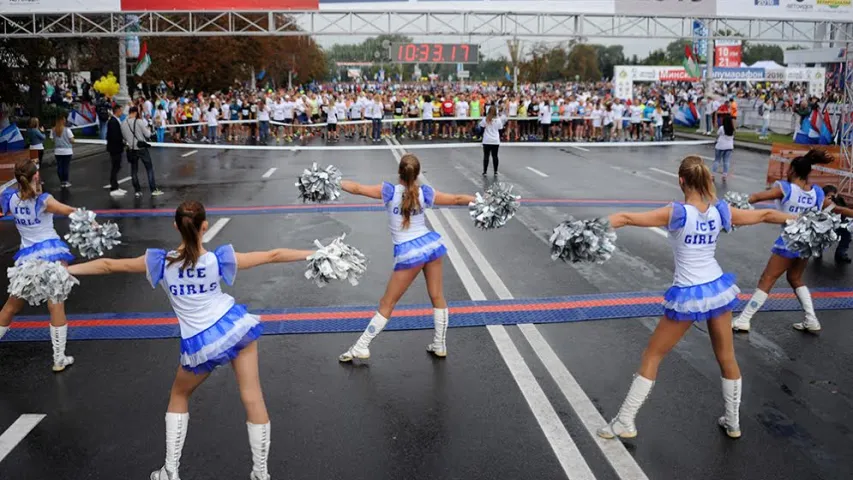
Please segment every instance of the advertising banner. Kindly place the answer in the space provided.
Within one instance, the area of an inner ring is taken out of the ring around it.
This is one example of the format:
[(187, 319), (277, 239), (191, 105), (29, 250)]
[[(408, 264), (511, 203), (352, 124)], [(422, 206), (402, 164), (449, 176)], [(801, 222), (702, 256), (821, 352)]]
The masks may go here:
[[(652, 16), (675, 17), (685, 17), (689, 18), (715, 16), (717, 12), (717, 0), (616, 0), (615, 5), (615, 13), (618, 15), (635, 15)], [(748, 0), (738, 0), (742, 2)]]
[(633, 94), (633, 84), (632, 67), (622, 66), (614, 66), (614, 90), (613, 95), (617, 98), (625, 100), (630, 99)]
[(697, 77), (691, 77), (683, 67), (671, 68), (661, 67), (659, 71), (657, 80), (662, 82), (677, 81), (691, 81), (693, 82), (701, 80)]
[[(757, 81), (764, 80), (765, 76), (765, 70), (762, 68), (713, 68), (713, 77), (715, 80), (730, 81)], [(703, 77), (707, 74), (703, 72)]]
[(126, 11), (235, 11), (265, 11), (296, 10), (318, 10), (318, 0), (121, 0), (121, 10)]
[(742, 58), (742, 45), (740, 40), (717, 40), (715, 43), (715, 52), (714, 67), (733, 68), (738, 68), (741, 66)]
[(707, 38), (708, 34), (708, 30), (703, 21), (698, 20), (694, 20), (693, 25), (693, 38), (694, 52), (696, 56), (701, 59), (706, 58), (708, 51), (708, 42)]
[(849, 0), (717, 0), (716, 6), (717, 14), (722, 17), (772, 19), (809, 20), (842, 20), (849, 21), (853, 20), (853, 1)]
[(121, 9), (121, 0), (0, 0), (0, 14), (22, 14), (45, 13), (73, 13), (77, 12), (96, 13), (106, 13), (119, 12)]
[(357, 0), (320, 0), (319, 5), (320, 10), (384, 12), (392, 11), (449, 12), (465, 11), (474, 12), (540, 12), (572, 14), (614, 15), (614, 0), (482, 0), (478, 1), (432, 0), (377, 0), (373, 1)]

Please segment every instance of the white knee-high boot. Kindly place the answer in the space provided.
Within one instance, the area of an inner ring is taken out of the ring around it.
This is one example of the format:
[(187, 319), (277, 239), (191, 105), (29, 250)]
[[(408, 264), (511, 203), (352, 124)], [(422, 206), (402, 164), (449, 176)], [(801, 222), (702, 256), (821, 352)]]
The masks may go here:
[(732, 438), (740, 438), (741, 432), (739, 422), (739, 410), (742, 394), (742, 378), (734, 379), (735, 380), (722, 378), (722, 387), (725, 409), (725, 414), (718, 419), (719, 426), (725, 429), (728, 436)]
[(750, 322), (752, 318), (760, 309), (766, 301), (769, 295), (766, 292), (757, 289), (752, 296), (743, 311), (732, 323), (732, 327), (734, 331), (741, 331), (748, 332), (750, 329)]
[(74, 358), (70, 356), (65, 356), (65, 350), (67, 339), (67, 325), (59, 327), (50, 326), (51, 337), (51, 341), (53, 349), (53, 359), (54, 363), (53, 368), (54, 373), (62, 371), (68, 366), (74, 364)]
[(2, 339), (9, 329), (11, 327), (5, 326), (7, 327), (1, 326), (0, 327), (0, 339)]
[(268, 460), (271, 441), (271, 426), (269, 422), (262, 424), (253, 424), (247, 422), (247, 426), (249, 439), (250, 448), (252, 453), (253, 467), (251, 475), (251, 480), (270, 480), (270, 476), (268, 472)]
[(447, 307), (442, 309), (434, 309), (434, 338), (432, 343), (427, 346), (427, 351), (432, 353), (439, 357), (446, 357), (447, 353), (446, 344), (446, 333), (449, 322), (449, 316)]
[(805, 313), (805, 318), (804, 322), (796, 323), (792, 326), (797, 330), (815, 332), (821, 330), (821, 326), (816, 316), (810, 292), (806, 286), (802, 286), (795, 289), (795, 293)]
[(166, 436), (166, 452), (164, 466), (159, 470), (152, 472), (149, 480), (180, 480), (179, 474), (180, 460), (187, 433), (189, 416), (188, 413), (177, 413), (167, 412), (165, 416)]
[(370, 354), (369, 350), (369, 346), (371, 342), (385, 327), (389, 320), (377, 311), (373, 317), (365, 330), (354, 345), (345, 352), (339, 356), (339, 361), (346, 362), (353, 360), (354, 358), (365, 359), (369, 358)]
[(631, 438), (636, 437), (637, 433), (635, 422), (636, 415), (643, 404), (648, 397), (655, 382), (640, 375), (636, 374), (626, 397), (616, 417), (606, 426), (596, 431), (600, 437), (610, 439), (618, 436), (624, 438)]

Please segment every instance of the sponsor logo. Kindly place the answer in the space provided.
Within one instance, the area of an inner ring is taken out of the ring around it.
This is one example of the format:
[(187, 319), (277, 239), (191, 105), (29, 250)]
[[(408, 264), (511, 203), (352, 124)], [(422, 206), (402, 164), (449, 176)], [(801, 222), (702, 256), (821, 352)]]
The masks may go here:
[(773, 6), (778, 7), (779, 5), (779, 0), (754, 0), (755, 7), (756, 6), (765, 7), (769, 7)]
[(628, 77), (628, 72), (625, 70), (621, 70), (619, 74), (619, 77), (623, 79)]
[(845, 7), (851, 7), (851, 0), (817, 0), (816, 3), (819, 6), (824, 6), (832, 8)]

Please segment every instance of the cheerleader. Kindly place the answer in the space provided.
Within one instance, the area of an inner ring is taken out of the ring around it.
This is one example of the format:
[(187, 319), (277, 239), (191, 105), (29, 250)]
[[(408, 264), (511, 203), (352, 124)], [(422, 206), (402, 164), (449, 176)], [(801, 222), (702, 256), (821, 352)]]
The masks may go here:
[(351, 362), (354, 358), (367, 359), (370, 355), (369, 346), (371, 341), (384, 329), (396, 304), (420, 272), (423, 271), (429, 295), (434, 308), (434, 341), (427, 346), (427, 351), (439, 357), (447, 356), (445, 337), (448, 324), (448, 312), (442, 285), (442, 257), (447, 253), (439, 234), (428, 230), (423, 209), (438, 205), (466, 205), (475, 200), (472, 196), (441, 193), (426, 185), (418, 185), (417, 181), (420, 171), (420, 162), (414, 154), (404, 154), (398, 166), (399, 182), (396, 186), (386, 182), (380, 185), (367, 186), (350, 181), (342, 181), (342, 189), (349, 193), (382, 200), (385, 205), (394, 248), (395, 266), (378, 309), (364, 332), (350, 348), (339, 356), (340, 362)]
[(175, 212), (175, 225), (183, 241), (175, 251), (148, 249), (145, 255), (132, 259), (101, 259), (71, 266), (68, 270), (73, 276), (117, 273), (145, 273), (153, 288), (162, 285), (177, 316), (181, 332), (181, 363), (172, 386), (166, 416), (166, 454), (164, 466), (150, 474), (150, 480), (178, 480), (180, 460), (188, 426), (189, 397), (209, 376), (216, 367), (230, 363), (236, 375), (242, 401), (246, 410), (249, 441), (253, 463), (250, 480), (270, 480), (267, 465), (270, 443), (270, 423), (259, 380), (257, 339), (261, 336), (263, 328), (258, 317), (248, 313), (244, 305), (236, 304), (233, 298), (221, 290), (220, 281), (232, 286), (238, 271), (270, 263), (284, 263), (305, 260), (314, 251), (279, 249), (263, 252), (237, 253), (231, 245), (224, 245), (211, 252), (204, 249), (202, 239), (208, 225), (204, 207), (198, 201), (184, 201)]
[[(50, 193), (41, 193), (41, 182), (37, 164), (26, 158), (16, 163), (14, 174), (19, 188), (5, 190), (0, 197), (0, 207), (3, 215), (11, 215), (21, 236), (21, 247), (14, 256), (15, 266), (19, 265), (25, 261), (39, 259), (52, 262), (62, 262), (66, 264), (74, 259), (67, 244), (62, 240), (54, 229), (53, 214), (68, 215), (74, 212), (75, 208), (63, 204), (54, 199)], [(63, 303), (47, 303), (50, 316), (50, 333), (53, 350), (53, 372), (60, 372), (74, 363), (74, 357), (65, 355), (67, 335), (67, 321)], [(0, 312), (0, 339), (8, 331), (13, 318), (25, 305), (25, 300), (11, 295)]]
[[(786, 249), (785, 244), (780, 234), (771, 250), (772, 254), (760, 278), (757, 288), (744, 310), (732, 323), (732, 330), (739, 332), (748, 332), (751, 327), (750, 323), (752, 318), (765, 302), (771, 289), (780, 276), (785, 272), (789, 284), (793, 289), (805, 313), (804, 322), (793, 323), (793, 328), (800, 331), (815, 333), (821, 330), (821, 326), (816, 316), (809, 290), (801, 280), (809, 258), (800, 258), (799, 254)], [(750, 203), (773, 200), (780, 211), (792, 214), (796, 214), (815, 209), (833, 206), (833, 211), (848, 216), (853, 215), (853, 210), (836, 206), (826, 198), (822, 189), (816, 185), (809, 185), (808, 181), (813, 165), (830, 163), (833, 159), (826, 153), (819, 150), (811, 150), (803, 156), (795, 158), (790, 164), (787, 181), (776, 181), (771, 189), (751, 195), (748, 199)]]
[(674, 347), (694, 322), (707, 321), (713, 349), (721, 370), (725, 413), (717, 422), (730, 438), (741, 437), (739, 422), (739, 407), (741, 396), (741, 374), (734, 354), (732, 333), (730, 327), (731, 311), (737, 302), (738, 288), (733, 274), (723, 272), (715, 258), (715, 251), (719, 234), (724, 230), (729, 231), (733, 225), (750, 225), (760, 223), (783, 223), (792, 216), (772, 210), (740, 210), (731, 208), (724, 202), (715, 198), (715, 190), (710, 172), (699, 156), (688, 156), (682, 161), (678, 172), (680, 185), (685, 197), (684, 202), (675, 202), (669, 206), (645, 213), (617, 213), (608, 217), (614, 229), (626, 226), (663, 227), (668, 229), (675, 260), (674, 279), (673, 284), (664, 295), (664, 314), (657, 326), (642, 356), (640, 366), (617, 416), (606, 426), (598, 430), (598, 436), (608, 439), (617, 437), (632, 438), (637, 435), (635, 420), (638, 411), (648, 396), (656, 379), (658, 367), (666, 354)]

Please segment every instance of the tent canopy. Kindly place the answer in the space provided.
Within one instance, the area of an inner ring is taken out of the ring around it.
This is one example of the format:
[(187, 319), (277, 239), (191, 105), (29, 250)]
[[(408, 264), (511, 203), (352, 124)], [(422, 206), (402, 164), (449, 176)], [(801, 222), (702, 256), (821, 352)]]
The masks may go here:
[(767, 61), (759, 61), (750, 66), (753, 68), (762, 68), (766, 70), (778, 70), (786, 68), (774, 61), (771, 60)]

